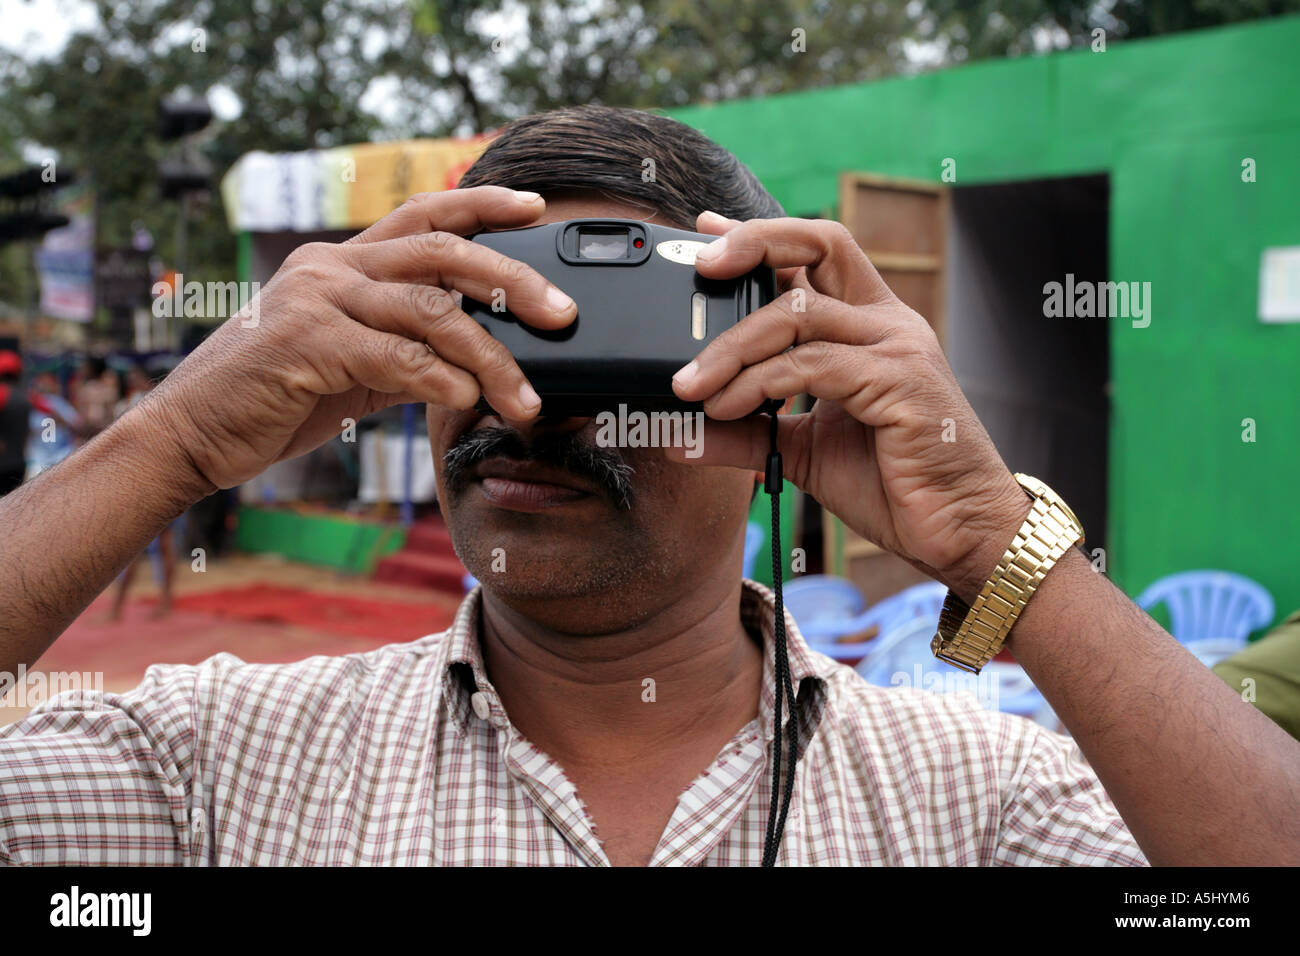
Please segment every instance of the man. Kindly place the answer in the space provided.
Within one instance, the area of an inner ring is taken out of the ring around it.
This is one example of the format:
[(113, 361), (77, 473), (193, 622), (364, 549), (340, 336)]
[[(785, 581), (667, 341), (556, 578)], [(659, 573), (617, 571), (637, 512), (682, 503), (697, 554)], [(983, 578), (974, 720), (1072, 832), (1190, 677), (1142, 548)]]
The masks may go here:
[[(35, 376), (31, 398), (33, 407), (29, 421), (31, 434), (26, 448), (29, 467), (34, 474), (51, 467), (72, 452), (80, 424), (80, 418), (72, 404), (63, 396), (58, 377), (54, 372), (46, 371)], [(48, 422), (46, 418), (53, 419), (53, 426)]]
[[(166, 617), (172, 610), (175, 569), (174, 527), (184, 525), (183, 517), (162, 529), (145, 551), (129, 563), (117, 580), (112, 605), (107, 616), (109, 622), (121, 621), (125, 612), (126, 600), (136, 573), (142, 563), (149, 563), (156, 553), (161, 568), (159, 601), (150, 615), (155, 618)], [(126, 393), (115, 407), (115, 417), (119, 418), (142, 401), (156, 383), (140, 363), (132, 363), (125, 376)]]
[[(763, 849), (774, 724), (773, 598), (739, 576), (747, 503), (767, 450), (764, 422), (737, 419), (764, 398), (813, 393), (816, 409), (780, 422), (786, 475), (857, 531), (926, 570), (971, 603), (1036, 507), (997, 454), (956, 384), (928, 324), (896, 299), (840, 225), (789, 219), (733, 156), (682, 124), (638, 112), (586, 107), (533, 117), (510, 126), (450, 193), (417, 197), (348, 243), (299, 248), (260, 294), (256, 324), (242, 313), (217, 331), (143, 402), (83, 450), (0, 506), (0, 665), (32, 661), (159, 528), (194, 500), (325, 442), (351, 420), (396, 402), (426, 401), (442, 506), (464, 564), (480, 581), (447, 633), (350, 657), (253, 666), (224, 654), (196, 667), (153, 668), (135, 692), (63, 698), (0, 733), (0, 859), (27, 862), (758, 864)], [(1300, 751), (1070, 549), (1045, 576), (1015, 624), (1009, 644), (1082, 748), (1021, 719), (984, 711), (970, 698), (871, 687), (789, 634), (797, 762), (779, 864), (1262, 863), (1300, 860)], [(708, 347), (674, 379), (679, 396), (706, 401), (713, 419), (697, 460), (678, 450), (597, 448), (592, 421), (538, 419), (539, 399), (509, 354), (459, 310), (459, 293), (487, 301), (500, 289), (515, 316), (545, 330), (573, 321), (574, 304), (531, 269), (461, 238), (472, 233), (583, 216), (637, 217), (720, 235), (696, 266), (707, 277), (737, 276), (766, 261), (790, 291)], [(656, 183), (640, 178), (645, 156), (656, 157)], [(942, 442), (943, 420), (955, 420), (960, 441)], [(481, 392), (501, 417), (472, 411)]]
[(75, 421), (75, 412), (69, 417), (66, 404), (56, 397), (42, 393), (38, 388), (25, 392), (22, 386), (23, 363), (20, 354), (11, 350), (0, 350), (0, 496), (7, 494), (23, 482), (28, 465), (29, 451), (32, 446), (33, 431), (40, 435), (42, 431), (41, 423), (48, 417), (56, 427), (56, 434), (69, 435)]
[(114, 419), (115, 406), (120, 397), (121, 385), (117, 372), (109, 366), (106, 360), (100, 356), (88, 355), (83, 362), (73, 399), (81, 420), (81, 433), (87, 439), (104, 430)]
[(1212, 670), (1240, 695), (1296, 739), (1300, 739), (1300, 610), (1297, 610), (1266, 635), (1237, 653), (1215, 665)]

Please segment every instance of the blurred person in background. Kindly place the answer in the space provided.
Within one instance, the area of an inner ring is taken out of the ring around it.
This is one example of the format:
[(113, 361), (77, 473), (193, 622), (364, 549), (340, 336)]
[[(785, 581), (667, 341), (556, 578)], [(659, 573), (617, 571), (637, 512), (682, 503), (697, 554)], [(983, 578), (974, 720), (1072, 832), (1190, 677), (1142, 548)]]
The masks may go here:
[(1249, 702), (1295, 738), (1300, 740), (1300, 609), (1265, 636), (1212, 668), (1215, 673), (1242, 695), (1243, 700)]
[[(108, 616), (108, 621), (120, 621), (123, 616), (126, 599), (138, 567), (147, 560), (151, 561), (156, 557), (161, 566), (159, 603), (150, 616), (157, 618), (166, 617), (172, 609), (174, 574), (175, 536), (185, 519), (183, 514), (165, 527), (143, 552), (135, 557), (117, 579), (113, 603)], [(140, 363), (132, 363), (125, 376), (126, 394), (115, 405), (116, 418), (120, 418), (142, 401), (155, 385), (155, 381)], [(164, 368), (159, 379), (167, 374)]]
[(73, 419), (65, 417), (66, 403), (56, 403), (38, 390), (26, 391), (21, 384), (23, 367), (21, 357), (11, 350), (2, 350), (0, 354), (0, 495), (7, 494), (22, 483), (28, 472), (29, 437), (39, 441), (49, 418), (53, 420), (55, 435), (62, 431), (70, 437)]
[[(80, 417), (72, 403), (63, 397), (57, 375), (50, 370), (37, 375), (33, 381), (32, 406), (30, 421), (30, 437), (27, 450), (28, 476), (34, 476), (65, 458), (76, 447), (76, 436), (81, 426)], [(53, 427), (48, 427), (53, 418)]]
[(128, 410), (140, 401), (153, 386), (151, 378), (142, 365), (137, 362), (133, 362), (128, 369), (123, 378), (124, 384), (124, 392), (122, 398), (114, 405), (114, 419), (121, 417)]
[(79, 384), (73, 397), (73, 401), (81, 418), (81, 433), (85, 441), (107, 428), (115, 419), (114, 411), (121, 392), (119, 377), (108, 365), (104, 358), (97, 356), (87, 356), (82, 366)]

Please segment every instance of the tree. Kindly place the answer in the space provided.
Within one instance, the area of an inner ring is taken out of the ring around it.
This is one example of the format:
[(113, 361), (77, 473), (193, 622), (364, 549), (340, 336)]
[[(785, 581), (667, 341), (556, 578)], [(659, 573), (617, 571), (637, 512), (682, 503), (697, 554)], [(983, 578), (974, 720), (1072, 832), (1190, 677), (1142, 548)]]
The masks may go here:
[[(653, 108), (755, 96), (865, 80), (934, 65), (1087, 43), (1098, 25), (1117, 38), (1133, 38), (1300, 10), (1300, 0), (945, 0), (845, 3), (832, 0), (135, 0), (97, 0), (98, 26), (73, 36), (57, 57), (39, 60), (0, 56), (0, 167), (17, 162), (19, 141), (57, 150), (62, 163), (94, 174), (98, 188), (101, 237), (104, 244), (125, 244), (137, 219), (148, 225), (168, 258), (176, 205), (158, 198), (157, 163), (166, 151), (154, 128), (159, 100), (176, 92), (215, 93), (238, 106), (238, 118), (214, 125), (203, 146), (218, 179), (239, 156), (251, 150), (290, 151), (392, 137), (440, 136), (482, 132), (520, 115), (561, 105), (590, 102)], [(234, 268), (234, 244), (216, 193), (210, 210), (191, 230), (188, 272), (200, 279), (205, 269), (227, 278)], [(0, 299), (18, 301), (12, 271), (0, 266)]]
[(1135, 39), (1219, 26), (1300, 11), (1300, 0), (1080, 0), (929, 0), (914, 32), (916, 39), (933, 44), (940, 62), (953, 63), (998, 56), (1012, 56), (1088, 44), (1093, 30), (1100, 27), (1113, 39)]

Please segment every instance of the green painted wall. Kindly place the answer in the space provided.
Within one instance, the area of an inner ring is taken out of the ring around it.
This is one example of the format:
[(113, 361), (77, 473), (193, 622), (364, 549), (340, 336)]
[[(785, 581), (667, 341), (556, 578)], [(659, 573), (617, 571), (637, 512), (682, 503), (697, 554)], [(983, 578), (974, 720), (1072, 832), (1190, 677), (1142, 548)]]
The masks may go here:
[[(853, 170), (938, 181), (944, 157), (956, 159), (957, 185), (1102, 172), (1112, 176), (1110, 279), (1152, 282), (1152, 323), (1145, 329), (1112, 319), (1112, 399), (1108, 571), (1131, 595), (1166, 573), (1197, 567), (1222, 567), (1252, 576), (1272, 591), (1280, 618), (1300, 603), (1300, 324), (1264, 325), (1256, 319), (1260, 254), (1266, 246), (1300, 245), (1300, 17), (1236, 27), (1041, 57), (989, 62), (915, 77), (670, 111), (737, 153), (793, 215), (830, 210), (837, 201), (839, 172)], [(1246, 156), (1258, 161), (1257, 183), (1242, 183), (1241, 163)], [(1243, 417), (1257, 422), (1257, 443), (1241, 442)]]

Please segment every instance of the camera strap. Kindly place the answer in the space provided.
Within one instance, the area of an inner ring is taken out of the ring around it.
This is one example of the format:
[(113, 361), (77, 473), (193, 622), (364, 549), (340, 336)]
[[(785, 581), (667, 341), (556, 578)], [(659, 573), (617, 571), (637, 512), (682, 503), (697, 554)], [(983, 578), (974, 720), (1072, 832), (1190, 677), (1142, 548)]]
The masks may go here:
[[(796, 754), (795, 737), (796, 733), (795, 700), (789, 666), (782, 587), (783, 566), (780, 527), (780, 495), (783, 485), (782, 460), (778, 448), (778, 413), (775, 409), (769, 413), (770, 427), (770, 448), (766, 463), (764, 487), (771, 501), (771, 555), (775, 609), (774, 628), (775, 666), (774, 725), (771, 796), (762, 861), (764, 867), (774, 866), (792, 796)], [(790, 716), (788, 734), (788, 767), (782, 788), (781, 768), (783, 751), (782, 728), (783, 699), (787, 701)]]

